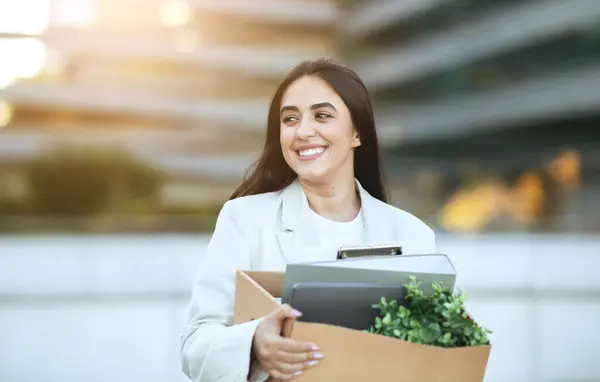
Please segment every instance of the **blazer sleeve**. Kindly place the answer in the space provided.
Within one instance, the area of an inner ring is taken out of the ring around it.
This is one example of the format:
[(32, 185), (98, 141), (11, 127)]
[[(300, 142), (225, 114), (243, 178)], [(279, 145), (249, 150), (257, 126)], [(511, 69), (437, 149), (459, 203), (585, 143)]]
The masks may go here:
[(214, 232), (199, 265), (192, 289), (191, 300), (188, 307), (186, 328), (182, 336), (181, 349), (182, 371), (194, 382), (220, 382), (247, 381), (250, 368), (252, 340), (260, 319), (237, 325), (232, 325), (234, 307), (235, 285), (235, 277), (237, 269), (251, 269), (251, 247), (248, 225), (244, 222), (246, 215), (239, 205), (233, 206), (231, 201), (227, 201), (219, 214)]
[(423, 229), (422, 238), (418, 244), (419, 250), (416, 252), (424, 254), (432, 254), (437, 253), (436, 236), (434, 232), (431, 228), (427, 227)]
[(405, 253), (410, 254), (432, 254), (437, 253), (436, 235), (432, 229), (423, 222), (419, 220), (415, 220), (413, 224), (414, 230), (413, 232)]

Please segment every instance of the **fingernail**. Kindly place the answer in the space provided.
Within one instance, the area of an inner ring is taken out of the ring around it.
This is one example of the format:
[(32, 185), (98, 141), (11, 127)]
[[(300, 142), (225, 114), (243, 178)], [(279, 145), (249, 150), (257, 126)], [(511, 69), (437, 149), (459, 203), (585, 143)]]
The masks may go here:
[(320, 362), (318, 361), (311, 361), (309, 362), (308, 363), (308, 367), (312, 367), (317, 365)]
[(322, 354), (317, 352), (318, 353), (313, 353), (313, 358), (316, 359), (322, 359), (325, 357)]
[(312, 346), (311, 344), (311, 348), (314, 352), (315, 351), (319, 350), (319, 347), (318, 346), (313, 344)]
[(299, 317), (303, 314), (301, 312), (295, 309), (292, 309), (291, 314), (295, 317)]
[(294, 376), (298, 376), (302, 374), (304, 372), (300, 370), (301, 371), (296, 371), (294, 374)]

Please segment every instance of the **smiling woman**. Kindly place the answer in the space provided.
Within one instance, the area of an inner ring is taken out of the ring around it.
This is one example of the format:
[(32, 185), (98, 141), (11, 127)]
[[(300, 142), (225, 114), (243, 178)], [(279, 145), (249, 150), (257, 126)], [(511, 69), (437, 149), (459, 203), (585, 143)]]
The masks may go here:
[(198, 270), (188, 311), (188, 326), (183, 336), (181, 350), (183, 370), (194, 382), (225, 381), (264, 381), (270, 376), (277, 380), (289, 380), (318, 365), (323, 356), (317, 344), (296, 341), (280, 336), (283, 323), (288, 317), (297, 317), (299, 313), (287, 304), (269, 314), (246, 323), (233, 325), (236, 270), (285, 271), (287, 263), (334, 260), (340, 246), (394, 244), (402, 245), (403, 253), (435, 253), (435, 237), (434, 232), (415, 216), (388, 204), (381, 173), (378, 144), (372, 108), (368, 92), (357, 74), (345, 66), (326, 60), (302, 62), (288, 74), (276, 90), (269, 109), (266, 141), (263, 152), (247, 177), (220, 211), (216, 227)]

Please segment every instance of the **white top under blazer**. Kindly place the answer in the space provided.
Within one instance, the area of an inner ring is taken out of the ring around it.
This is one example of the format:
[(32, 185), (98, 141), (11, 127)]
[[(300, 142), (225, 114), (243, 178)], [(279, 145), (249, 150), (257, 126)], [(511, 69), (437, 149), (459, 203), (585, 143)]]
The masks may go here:
[[(219, 214), (214, 232), (200, 263), (193, 286), (187, 317), (187, 325), (182, 336), (181, 357), (183, 371), (193, 382), (237, 382), (248, 381), (250, 369), (250, 359), (253, 336), (260, 319), (237, 325), (232, 325), (234, 306), (235, 278), (237, 270), (285, 271), (287, 263), (334, 260), (338, 251), (330, 241), (323, 243), (317, 230), (313, 213), (310, 209), (304, 192), (297, 180), (281, 191), (242, 197), (226, 202)], [(380, 201), (370, 195), (357, 180), (356, 184), (361, 199), (362, 237), (365, 245), (388, 244), (392, 243), (402, 245), (404, 254), (435, 254), (435, 236), (433, 231), (419, 219), (407, 212)], [(254, 365), (250, 381), (263, 381), (267, 379), (267, 375)]]

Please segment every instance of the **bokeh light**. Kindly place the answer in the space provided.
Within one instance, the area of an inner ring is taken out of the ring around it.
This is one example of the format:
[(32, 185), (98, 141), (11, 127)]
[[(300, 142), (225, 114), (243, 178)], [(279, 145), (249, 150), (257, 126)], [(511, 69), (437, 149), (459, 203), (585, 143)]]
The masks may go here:
[(13, 113), (13, 109), (11, 105), (5, 101), (0, 101), (0, 129), (1, 129), (8, 125), (12, 119)]
[(45, 65), (47, 54), (45, 44), (40, 40), (36, 38), (10, 38), (0, 40), (0, 57), (2, 57), (0, 64), (0, 88), (9, 86), (17, 80), (22, 79), (33, 78), (40, 74)]
[(32, 35), (38, 35), (43, 33), (47, 28), (49, 23), (50, 7), (49, 0), (0, 0), (0, 33), (6, 33)]
[(52, 24), (63, 27), (69, 27), (79, 29), (85, 29), (92, 28), (97, 21), (98, 13), (98, 3), (94, 1), (82, 0), (53, 0), (51, 8), (51, 14)]
[(168, 26), (175, 27), (181, 27), (187, 25), (191, 20), (193, 16), (193, 11), (189, 4), (185, 1), (181, 0), (168, 0), (160, 6), (159, 11), (159, 18), (161, 22)]

